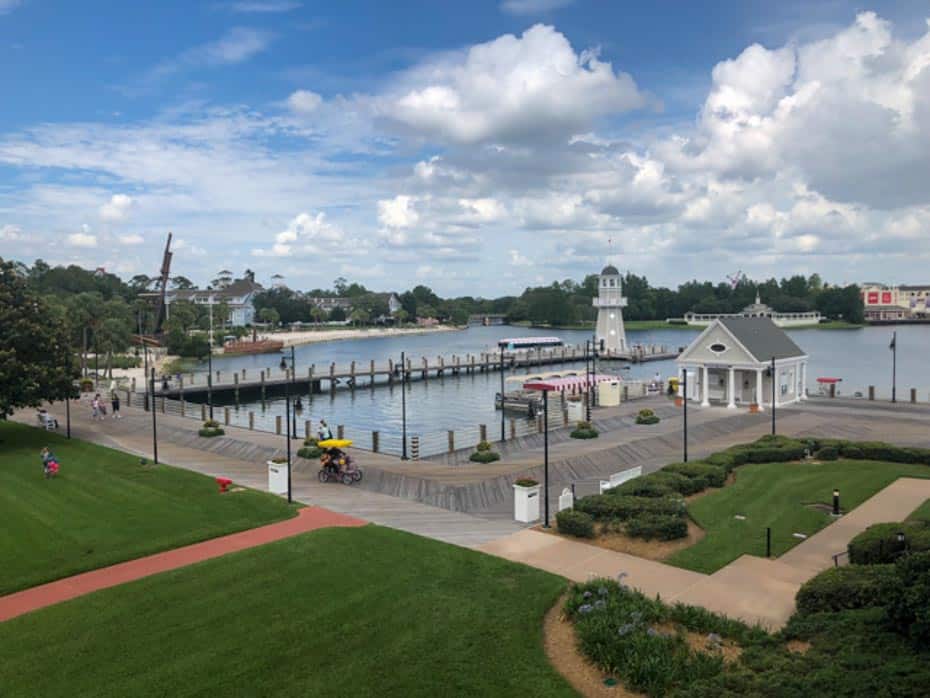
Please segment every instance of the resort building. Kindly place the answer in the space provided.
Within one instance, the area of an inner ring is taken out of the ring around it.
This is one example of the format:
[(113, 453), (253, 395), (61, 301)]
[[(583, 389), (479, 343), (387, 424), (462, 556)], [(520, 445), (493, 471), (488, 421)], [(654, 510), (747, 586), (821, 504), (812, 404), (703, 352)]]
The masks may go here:
[[(680, 382), (687, 371), (687, 395), (684, 394), (683, 384), (679, 382), (679, 396), (699, 403), (703, 406), (725, 405), (729, 408), (756, 405), (761, 410), (764, 405), (772, 405), (772, 386), (775, 382), (775, 406), (793, 403), (805, 399), (808, 356), (791, 338), (768, 317), (728, 317), (717, 318), (687, 347), (677, 360)], [(771, 374), (773, 357), (775, 361), (775, 375)]]
[(166, 291), (165, 299), (166, 307), (166, 318), (170, 318), (170, 306), (173, 302), (182, 301), (187, 301), (200, 305), (217, 305), (224, 303), (230, 308), (229, 326), (243, 326), (252, 325), (255, 320), (254, 296), (262, 291), (263, 287), (249, 278), (243, 278), (224, 284), (221, 288), (204, 290), (198, 289), (176, 289)]
[(622, 312), (623, 307), (627, 306), (627, 300), (622, 294), (621, 275), (614, 265), (607, 264), (599, 275), (598, 296), (592, 299), (593, 306), (598, 309), (596, 329), (596, 337), (600, 350), (608, 355), (628, 352), (628, 348)]
[(716, 320), (729, 317), (765, 317), (771, 319), (773, 323), (780, 327), (795, 327), (820, 324), (822, 317), (818, 311), (804, 312), (794, 312), (784, 313), (776, 311), (769, 306), (762, 303), (757, 291), (755, 302), (745, 307), (738, 313), (701, 314), (692, 312), (686, 313), (684, 317), (687, 324), (693, 326), (707, 326)]
[(930, 322), (930, 285), (911, 285), (889, 286), (873, 283), (862, 284), (862, 293), (865, 321), (873, 323), (922, 322)]

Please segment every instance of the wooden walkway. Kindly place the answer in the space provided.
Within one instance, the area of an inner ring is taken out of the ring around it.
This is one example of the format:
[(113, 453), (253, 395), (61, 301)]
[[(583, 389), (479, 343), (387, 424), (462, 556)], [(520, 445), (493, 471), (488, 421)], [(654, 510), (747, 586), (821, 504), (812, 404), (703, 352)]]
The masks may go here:
[[(587, 360), (584, 347), (578, 345), (531, 351), (494, 352), (436, 357), (433, 361), (425, 357), (406, 360), (406, 371), (393, 358), (379, 364), (373, 360), (366, 363), (353, 361), (348, 366), (337, 366), (334, 362), (319, 370), (315, 363), (305, 368), (283, 370), (270, 360), (267, 368), (249, 372), (246, 368), (235, 372), (216, 370), (212, 383), (208, 387), (208, 375), (191, 373), (156, 381), (155, 395), (179, 399), (207, 394), (208, 389), (213, 392), (264, 398), (267, 394), (280, 395), (288, 384), (296, 385), (300, 390), (322, 393), (324, 384), (330, 392), (339, 388), (351, 389), (391, 386), (404, 380), (408, 381), (500, 371), (502, 367), (506, 371), (562, 364), (576, 364)], [(679, 353), (656, 345), (620, 354), (598, 354), (597, 361), (626, 361), (634, 363), (674, 359)], [(142, 386), (135, 386), (140, 393)]]

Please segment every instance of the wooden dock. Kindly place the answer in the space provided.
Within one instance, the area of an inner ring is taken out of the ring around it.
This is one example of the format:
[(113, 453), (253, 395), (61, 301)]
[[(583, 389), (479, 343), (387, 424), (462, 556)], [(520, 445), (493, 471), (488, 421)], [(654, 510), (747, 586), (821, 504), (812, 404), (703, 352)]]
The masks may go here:
[[(509, 371), (545, 366), (585, 362), (585, 348), (579, 345), (535, 350), (511, 352), (492, 352), (437, 357), (433, 360), (423, 357), (416, 361), (407, 358), (405, 368), (392, 359), (380, 364), (372, 360), (367, 363), (353, 361), (349, 366), (337, 366), (334, 362), (321, 369), (315, 364), (302, 368), (284, 370), (274, 364), (259, 370), (215, 371), (210, 385), (204, 373), (190, 373), (156, 380), (155, 396), (180, 399), (203, 395), (210, 391), (220, 394), (233, 393), (237, 404), (243, 396), (247, 401), (282, 394), (288, 385), (304, 392), (320, 393), (342, 389), (352, 390), (382, 386), (391, 387), (403, 380), (411, 381), (500, 371), (502, 367)], [(597, 361), (623, 361), (636, 363), (677, 358), (678, 353), (659, 346), (637, 348), (624, 354), (597, 355)]]

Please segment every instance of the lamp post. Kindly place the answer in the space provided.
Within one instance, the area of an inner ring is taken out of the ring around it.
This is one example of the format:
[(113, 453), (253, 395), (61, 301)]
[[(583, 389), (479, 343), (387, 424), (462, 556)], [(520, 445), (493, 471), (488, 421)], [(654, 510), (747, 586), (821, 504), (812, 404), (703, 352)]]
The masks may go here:
[(688, 445), (687, 430), (688, 426), (687, 415), (688, 398), (687, 389), (687, 378), (688, 372), (686, 367), (683, 372), (682, 390), (683, 398), (683, 462), (688, 462)]
[(543, 389), (544, 423), (544, 485), (543, 489), (544, 499), (544, 528), (549, 528), (549, 459), (548, 436), (549, 429), (548, 410), (548, 390)]
[(212, 376), (213, 372), (212, 365), (213, 341), (213, 303), (211, 296), (209, 304), (209, 317), (210, 329), (208, 341), (209, 350), (208, 353), (208, 370), (207, 391), (209, 414), (209, 419), (213, 421), (214, 417), (212, 395)]
[(591, 347), (591, 340), (585, 340), (585, 364), (586, 390), (585, 395), (586, 421), (590, 422), (591, 418), (591, 403), (590, 376), (590, 369), (589, 354)]
[[(296, 387), (294, 383), (296, 371), (295, 350), (294, 344), (290, 347), (291, 359), (291, 367), (290, 382), (292, 386)], [(292, 412), (292, 425), (291, 432), (296, 439), (297, 435), (297, 416), (296, 405), (295, 408)]]
[(891, 400), (894, 404), (896, 401), (896, 332), (895, 330), (890, 346), (893, 356), (892, 390), (892, 398)]
[(155, 400), (155, 368), (151, 367), (150, 380), (151, 382), (150, 387), (151, 403), (152, 425), (153, 451), (153, 460), (156, 465), (158, 464), (157, 431)]
[(402, 460), (407, 460), (407, 440), (406, 417), (406, 363), (405, 352), (401, 351), (401, 381), (402, 403)]
[(504, 411), (505, 391), (505, 381), (504, 374), (505, 370), (504, 365), (504, 351), (502, 346), (500, 349), (500, 383), (501, 405), (500, 441), (504, 442), (505, 438), (505, 415)]
[(771, 368), (772, 394), (771, 417), (771, 433), (773, 437), (776, 433), (776, 383), (777, 378), (776, 373), (775, 359), (774, 355), (771, 359)]
[[(287, 465), (287, 472), (288, 480), (287, 487), (288, 503), (292, 502), (291, 454), (291, 428), (290, 405), (290, 382), (285, 380), (286, 427), (286, 443)], [(280, 366), (282, 370), (287, 371), (287, 365), (286, 358), (282, 355)]]

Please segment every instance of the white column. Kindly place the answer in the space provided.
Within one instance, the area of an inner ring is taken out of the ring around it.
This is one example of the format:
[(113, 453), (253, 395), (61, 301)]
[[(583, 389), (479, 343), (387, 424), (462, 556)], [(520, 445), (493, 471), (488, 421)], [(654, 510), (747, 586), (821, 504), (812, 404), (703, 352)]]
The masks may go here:
[(684, 398), (684, 383), (683, 378), (687, 369), (684, 367), (679, 367), (678, 396)]
[(709, 369), (705, 364), (702, 368), (702, 399), (701, 406), (706, 407), (710, 405), (709, 400)]
[(806, 390), (807, 372), (807, 362), (803, 360), (800, 364), (800, 400), (807, 400)]
[(736, 409), (735, 396), (735, 369), (731, 366), (728, 370), (728, 400), (727, 409)]
[(763, 411), (763, 369), (756, 369), (756, 400), (759, 411)]

